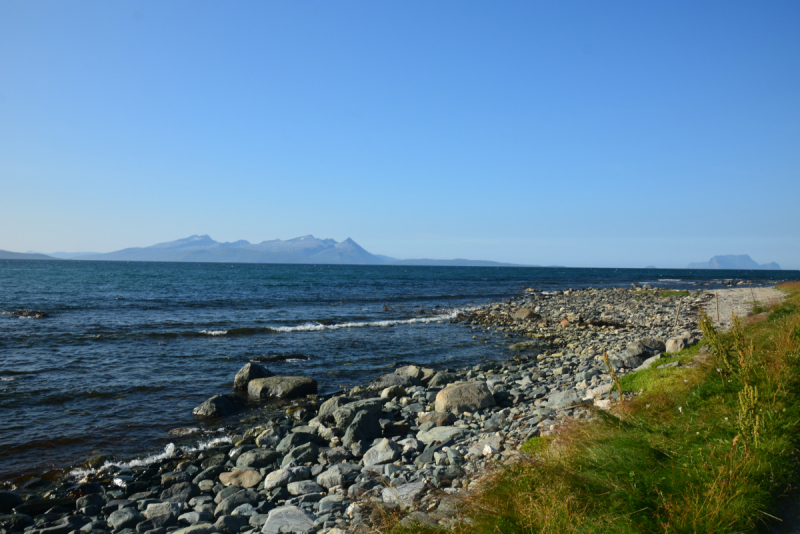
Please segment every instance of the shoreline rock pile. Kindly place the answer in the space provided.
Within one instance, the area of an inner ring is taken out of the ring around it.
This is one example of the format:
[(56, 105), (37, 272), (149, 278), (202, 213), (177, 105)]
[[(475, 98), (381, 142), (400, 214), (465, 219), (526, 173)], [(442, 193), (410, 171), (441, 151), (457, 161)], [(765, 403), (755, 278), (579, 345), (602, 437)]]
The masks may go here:
[[(636, 287), (631, 290), (587, 290), (548, 294), (529, 290), (522, 298), (473, 310), (454, 321), (465, 326), (510, 337), (517, 355), (509, 362), (479, 364), (467, 369), (448, 371), (409, 365), (377, 378), (369, 384), (329, 398), (316, 396), (317, 382), (307, 377), (277, 377), (259, 364), (249, 363), (236, 375), (235, 388), (259, 399), (295, 399), (282, 416), (249, 423), (229, 437), (231, 441), (199, 450), (175, 448), (174, 453), (132, 466), (104, 464), (78, 481), (30, 479), (11, 492), (0, 492), (0, 534), (25, 531), (29, 534), (177, 534), (313, 532), (340, 534), (367, 521), (365, 504), (376, 501), (408, 511), (411, 519), (449, 525), (460, 493), (477, 487), (480, 477), (497, 462), (515, 461), (521, 445), (534, 436), (548, 435), (568, 419), (593, 419), (595, 406), (607, 409), (613, 401), (611, 380), (601, 356), (605, 350), (620, 375), (651, 365), (665, 353), (695, 342), (700, 334), (695, 328), (697, 310), (709, 298), (703, 293), (667, 299)], [(216, 396), (194, 409), (197, 415), (216, 417), (240, 408), (237, 395)]]

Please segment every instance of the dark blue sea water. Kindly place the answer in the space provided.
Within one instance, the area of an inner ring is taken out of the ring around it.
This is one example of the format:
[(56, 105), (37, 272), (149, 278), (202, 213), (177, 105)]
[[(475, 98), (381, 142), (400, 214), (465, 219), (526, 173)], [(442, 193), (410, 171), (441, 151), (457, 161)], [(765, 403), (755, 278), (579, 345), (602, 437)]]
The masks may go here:
[[(473, 339), (473, 331), (448, 322), (450, 310), (520, 295), (524, 286), (545, 289), (627, 286), (634, 282), (684, 288), (728, 278), (768, 281), (775, 278), (800, 278), (799, 272), (597, 269), (215, 264), (40, 261), (0, 261), (0, 482), (24, 473), (62, 468), (99, 453), (126, 457), (165, 447), (170, 429), (205, 425), (190, 414), (193, 407), (212, 395), (231, 391), (235, 372), (253, 357), (301, 353), (311, 359), (268, 365), (277, 374), (312, 376), (319, 382), (321, 393), (363, 383), (401, 364), (412, 363), (453, 368), (485, 359), (501, 359), (509, 356), (501, 340)], [(44, 319), (21, 318), (10, 312), (21, 309), (43, 310), (52, 316)]]

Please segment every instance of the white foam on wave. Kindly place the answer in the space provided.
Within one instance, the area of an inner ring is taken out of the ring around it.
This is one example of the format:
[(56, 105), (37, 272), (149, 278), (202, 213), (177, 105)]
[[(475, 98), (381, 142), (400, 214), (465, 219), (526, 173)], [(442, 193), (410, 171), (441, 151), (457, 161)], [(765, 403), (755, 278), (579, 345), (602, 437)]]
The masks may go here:
[(354, 322), (326, 325), (318, 323), (311, 323), (290, 327), (272, 327), (271, 329), (277, 332), (287, 333), (292, 332), (319, 331), (342, 329), (346, 328), (377, 327), (383, 327), (410, 324), (425, 324), (440, 321), (454, 319), (461, 310), (455, 310), (450, 313), (446, 314), (399, 320), (388, 320), (368, 322)]
[(226, 330), (203, 330), (198, 333), (214, 336), (218, 336), (225, 335), (229, 332)]
[(683, 280), (679, 279), (673, 279), (665, 278), (663, 279), (658, 279), (659, 282), (679, 282)]
[(14, 376), (9, 376), (7, 377), (0, 377), (0, 381), (4, 382), (8, 382), (13, 381), (18, 379), (18, 377)]

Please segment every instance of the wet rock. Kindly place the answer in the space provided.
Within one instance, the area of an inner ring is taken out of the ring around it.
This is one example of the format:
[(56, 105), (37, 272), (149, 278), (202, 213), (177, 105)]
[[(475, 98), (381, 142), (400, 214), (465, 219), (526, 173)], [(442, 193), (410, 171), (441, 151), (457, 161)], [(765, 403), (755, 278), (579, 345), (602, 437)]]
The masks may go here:
[(274, 376), (274, 374), (265, 367), (261, 365), (253, 363), (248, 363), (238, 371), (234, 379), (234, 390), (241, 391), (247, 391), (249, 382), (255, 379), (266, 378)]
[(232, 394), (215, 395), (192, 410), (193, 415), (211, 418), (217, 418), (229, 415), (239, 410), (242, 406), (240, 399)]
[(450, 386), (444, 389), (437, 394), (435, 402), (435, 410), (438, 412), (451, 412), (457, 414), (465, 412), (473, 412), (495, 405), (495, 400), (485, 382), (469, 382)]
[(278, 398), (285, 399), (302, 397), (308, 395), (317, 393), (317, 384), (316, 380), (306, 377), (271, 377), (257, 379), (250, 381), (248, 385), (248, 396), (259, 399), (266, 398)]
[(0, 491), (0, 514), (7, 514), (12, 511), (13, 508), (23, 503), (22, 499), (17, 493), (10, 491)]

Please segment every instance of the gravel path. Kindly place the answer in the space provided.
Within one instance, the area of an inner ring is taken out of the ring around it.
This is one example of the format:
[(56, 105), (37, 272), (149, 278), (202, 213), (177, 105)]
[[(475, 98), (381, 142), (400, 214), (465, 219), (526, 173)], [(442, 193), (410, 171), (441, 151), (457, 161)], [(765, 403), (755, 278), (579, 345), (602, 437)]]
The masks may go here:
[(785, 293), (772, 287), (748, 288), (734, 288), (709, 291), (712, 295), (716, 293), (718, 297), (719, 307), (719, 321), (717, 321), (717, 306), (716, 299), (709, 300), (705, 306), (706, 313), (714, 322), (717, 327), (721, 326), (722, 330), (729, 330), (732, 326), (732, 313), (744, 318), (749, 313), (753, 306), (753, 300), (763, 305), (770, 305), (782, 301), (785, 297)]

